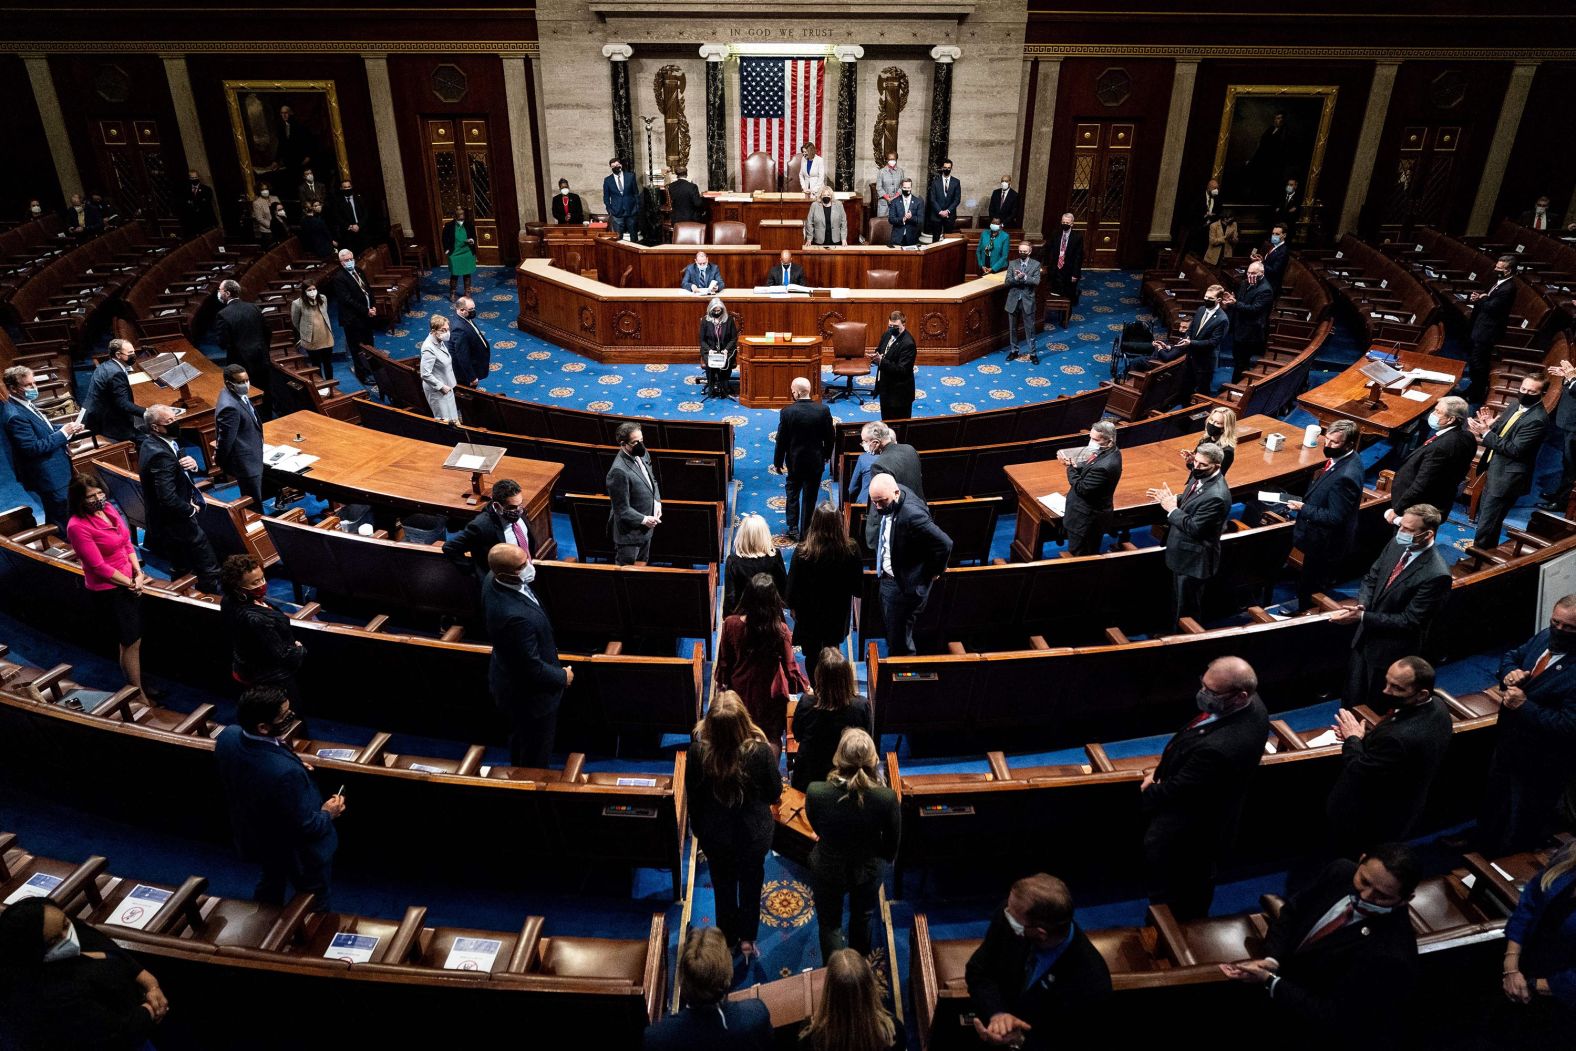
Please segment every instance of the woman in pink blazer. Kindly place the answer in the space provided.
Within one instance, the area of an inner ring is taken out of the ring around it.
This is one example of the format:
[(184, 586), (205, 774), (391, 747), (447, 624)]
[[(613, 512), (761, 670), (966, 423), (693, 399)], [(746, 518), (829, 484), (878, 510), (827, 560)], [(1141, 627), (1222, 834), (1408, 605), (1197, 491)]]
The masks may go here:
[(141, 569), (127, 524), (117, 510), (108, 504), (105, 492), (94, 478), (79, 474), (72, 478), (68, 493), (70, 515), (66, 529), (68, 542), (79, 558), (84, 572), (84, 585), (102, 623), (114, 626), (118, 638), (120, 663), (128, 683), (150, 700), (163, 691), (151, 691), (142, 684), (140, 657), (141, 628), (140, 595), (149, 578)]

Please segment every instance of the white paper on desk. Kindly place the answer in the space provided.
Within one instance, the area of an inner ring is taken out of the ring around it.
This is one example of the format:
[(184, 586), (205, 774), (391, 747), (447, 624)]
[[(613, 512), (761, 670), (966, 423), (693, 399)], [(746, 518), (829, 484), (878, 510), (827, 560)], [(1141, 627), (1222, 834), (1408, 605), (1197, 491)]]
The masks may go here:
[(501, 949), (501, 940), (461, 937), (456, 939), (451, 951), (443, 964), (444, 969), (471, 971), (490, 972)]
[(451, 773), (451, 771), (435, 766), (424, 764), (413, 764), (408, 769), (418, 772), (438, 774), (446, 774)]
[(143, 931), (162, 905), (173, 895), (171, 891), (139, 884), (134, 886), (125, 899), (121, 902), (115, 915), (109, 922), (113, 924)]
[(651, 788), (656, 787), (658, 781), (654, 778), (640, 777), (620, 777), (616, 779), (616, 787), (644, 787)]
[(358, 750), (341, 748), (321, 748), (316, 750), (315, 756), (319, 758), (348, 761), (354, 760)]
[(1288, 494), (1276, 491), (1266, 491), (1262, 490), (1257, 493), (1257, 498), (1259, 502), (1269, 504), (1278, 504), (1286, 502)]
[(340, 960), (353, 963), (363, 963), (370, 962), (372, 954), (380, 941), (379, 937), (342, 932), (334, 936), (328, 949), (324, 954), (324, 958)]
[(720, 369), (725, 367), (727, 362), (727, 356), (726, 352), (720, 351), (714, 351), (707, 354), (707, 367), (715, 369)]
[(1423, 391), (1411, 390), (1407, 390), (1402, 392), (1402, 397), (1409, 400), (1424, 402), (1430, 401), (1432, 396)]
[(1418, 368), (1410, 369), (1408, 374), (1415, 380), (1421, 382), (1447, 383), (1453, 385), (1459, 382), (1455, 376), (1446, 372), (1426, 370)]
[(36, 873), (25, 883), (4, 900), (4, 904), (11, 905), (30, 897), (45, 897), (55, 889), (63, 881), (63, 877), (42, 873)]
[(1040, 503), (1058, 516), (1064, 516), (1066, 509), (1066, 496), (1060, 492), (1053, 492), (1037, 498)]
[(1317, 748), (1326, 746), (1337, 743), (1337, 738), (1334, 730), (1330, 729), (1312, 738), (1307, 739), (1306, 743), (1309, 748)]
[(753, 294), (773, 295), (778, 294), (785, 294), (789, 291), (788, 287), (780, 285), (767, 285), (763, 286), (755, 286), (752, 290)]
[(133, 373), (129, 378), (129, 383), (133, 385), (143, 383), (147, 383), (152, 381), (152, 377), (144, 373)]
[(482, 469), (486, 462), (486, 457), (478, 455), (461, 455), (456, 461), (456, 467), (462, 469), (476, 471)]

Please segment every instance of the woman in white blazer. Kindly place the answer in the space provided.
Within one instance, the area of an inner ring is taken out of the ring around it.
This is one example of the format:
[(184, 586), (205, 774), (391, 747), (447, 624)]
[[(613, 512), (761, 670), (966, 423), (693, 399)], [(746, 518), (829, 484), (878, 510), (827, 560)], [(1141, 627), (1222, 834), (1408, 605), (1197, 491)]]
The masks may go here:
[(431, 317), (429, 335), (421, 345), (420, 375), (431, 412), (434, 418), (441, 421), (459, 423), (460, 417), (454, 392), (456, 384), (449, 344), (450, 326), (447, 318), (441, 315)]

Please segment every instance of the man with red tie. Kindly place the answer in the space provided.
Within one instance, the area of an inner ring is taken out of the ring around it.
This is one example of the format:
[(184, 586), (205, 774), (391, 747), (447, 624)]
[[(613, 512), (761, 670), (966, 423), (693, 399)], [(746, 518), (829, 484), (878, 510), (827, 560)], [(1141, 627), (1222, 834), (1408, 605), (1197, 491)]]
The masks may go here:
[(1174, 577), (1173, 622), (1201, 615), (1204, 586), (1217, 571), (1220, 558), (1220, 537), (1228, 519), (1232, 499), (1221, 469), (1225, 453), (1219, 445), (1206, 441), (1199, 444), (1189, 456), (1190, 479), (1180, 494), (1173, 494), (1167, 484), (1147, 490), (1148, 496), (1158, 502), (1167, 517), (1167, 527), (1165, 560)]
[(535, 575), (531, 542), (526, 522), (522, 487), (515, 480), (504, 478), (493, 482), (490, 504), (470, 521), (459, 536), (444, 542), (443, 553), (455, 564), (476, 574), (478, 580), (484, 580), (489, 573), (488, 554), (496, 544), (506, 544), (519, 547), (526, 553), (524, 579), (529, 584)]
[(1362, 1034), (1362, 1042), (1381, 1047), (1403, 1035), (1407, 1003), (1418, 976), (1417, 945), (1407, 906), (1421, 877), (1421, 865), (1407, 846), (1393, 843), (1373, 847), (1355, 863), (1345, 859), (1330, 863), (1310, 886), (1288, 899), (1270, 925), (1262, 958), (1220, 966), (1227, 978), (1263, 987), (1273, 1006), (1275, 1043), (1286, 1048), (1327, 1048), (1350, 1042), (1354, 1034)]
[(1363, 491), (1363, 463), (1358, 455), (1359, 431), (1356, 423), (1347, 419), (1339, 419), (1331, 423), (1324, 436), (1325, 466), (1315, 473), (1301, 499), (1287, 501), (1287, 507), (1296, 514), (1292, 541), (1303, 557), (1298, 582), (1299, 610), (1314, 606), (1313, 595), (1329, 586), (1337, 569), (1355, 542), (1359, 508)]
[(1156, 768), (1146, 771), (1141, 787), (1141, 808), (1149, 821), (1144, 835), (1145, 880), (1150, 902), (1168, 904), (1179, 920), (1206, 916), (1213, 897), (1217, 861), (1231, 850), (1252, 775), (1262, 755), (1270, 725), (1265, 705), (1257, 694), (1257, 675), (1247, 662), (1234, 656), (1214, 660), (1202, 675), (1195, 699), (1200, 713), (1168, 742)]
[(1069, 310), (1062, 315), (1062, 328), (1067, 328), (1071, 313), (1076, 310), (1079, 302), (1084, 246), (1083, 233), (1074, 229), (1075, 216), (1070, 212), (1062, 214), (1059, 230), (1046, 247), (1047, 263), (1050, 270), (1052, 292), (1069, 300)]
[(1538, 197), (1532, 210), (1522, 213), (1519, 219), (1520, 225), (1536, 230), (1546, 232), (1560, 230), (1560, 216), (1550, 210), (1550, 198), (1546, 193)]

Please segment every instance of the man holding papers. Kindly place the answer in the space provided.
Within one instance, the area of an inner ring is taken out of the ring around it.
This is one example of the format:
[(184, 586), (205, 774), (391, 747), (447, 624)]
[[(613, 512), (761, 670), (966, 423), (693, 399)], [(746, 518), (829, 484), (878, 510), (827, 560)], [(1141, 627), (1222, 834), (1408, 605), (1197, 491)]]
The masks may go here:
[(1114, 522), (1114, 492), (1121, 478), (1123, 467), (1121, 454), (1116, 445), (1116, 428), (1110, 421), (1099, 421), (1090, 428), (1088, 446), (1075, 450), (1065, 450), (1057, 455), (1067, 465), (1068, 481), (1064, 519), (1069, 555), (1080, 556), (1099, 554), (1104, 537)]
[(703, 250), (696, 253), (694, 262), (686, 267), (681, 278), (681, 289), (696, 294), (715, 294), (724, 290), (726, 286), (717, 267), (709, 262), (707, 255)]

